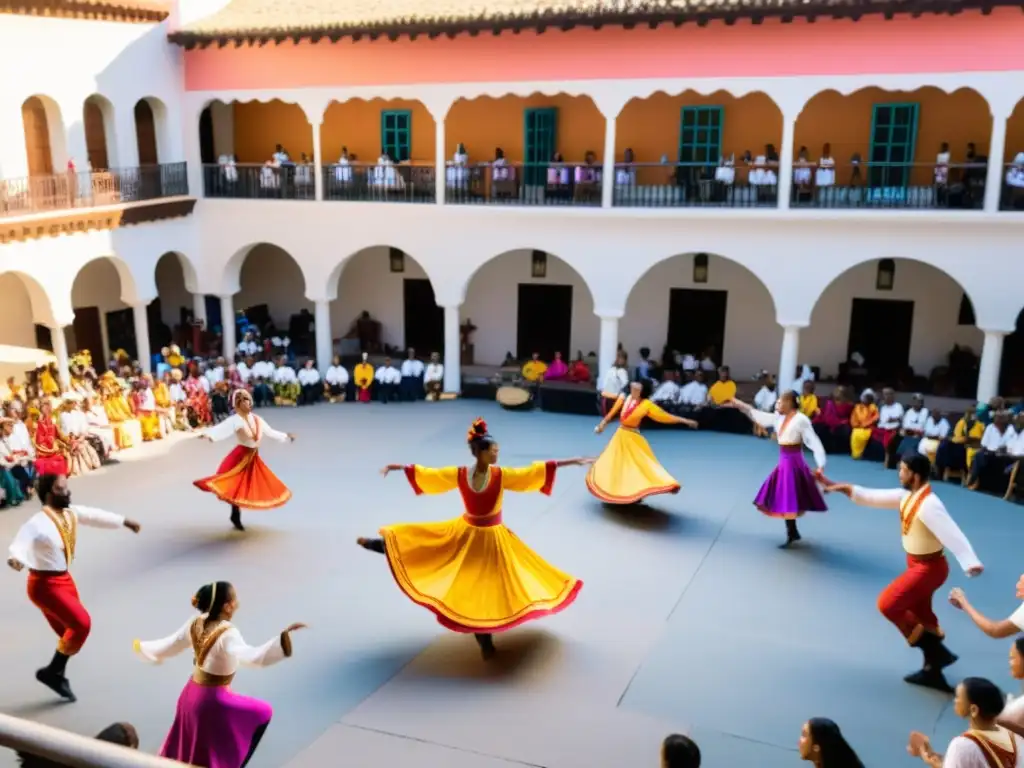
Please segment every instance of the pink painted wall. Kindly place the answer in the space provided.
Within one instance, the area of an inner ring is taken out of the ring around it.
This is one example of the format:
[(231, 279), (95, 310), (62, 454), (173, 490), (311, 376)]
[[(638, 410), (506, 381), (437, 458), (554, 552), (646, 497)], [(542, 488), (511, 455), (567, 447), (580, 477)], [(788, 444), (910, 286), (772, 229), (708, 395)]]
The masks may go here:
[[(902, 17), (889, 21), (873, 16), (860, 21), (770, 22), (757, 26), (742, 21), (731, 27), (718, 23), (702, 28), (692, 24), (679, 27), (559, 31), (449, 38), (390, 41), (331, 42), (198, 49), (186, 52), (186, 88), (193, 91), (460, 82), (556, 81), (582, 79), (642, 79), (646, 78), (829, 75), (930, 72), (1024, 70), (1024, 13), (1003, 7), (986, 17), (975, 11), (951, 16)], [(968, 55), (954, 55), (958, 42), (969, 50)]]

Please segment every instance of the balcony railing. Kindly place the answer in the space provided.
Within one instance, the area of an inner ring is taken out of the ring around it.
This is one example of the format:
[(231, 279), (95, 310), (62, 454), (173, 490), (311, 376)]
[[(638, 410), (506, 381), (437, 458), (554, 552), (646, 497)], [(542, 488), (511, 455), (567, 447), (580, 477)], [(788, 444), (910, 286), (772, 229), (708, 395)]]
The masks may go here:
[(777, 182), (777, 167), (737, 168), (731, 165), (710, 165), (703, 163), (631, 163), (615, 165), (615, 186), (613, 192), (613, 205), (617, 207), (641, 207), (646, 208), (683, 207), (776, 207), (778, 203)]
[(567, 206), (600, 207), (602, 198), (602, 175), (600, 166), (577, 164), (535, 163), (460, 165), (449, 163), (446, 169), (446, 202), (452, 204), (483, 204), (529, 206)]
[(0, 180), (0, 216), (16, 216), (144, 201), (188, 194), (186, 163), (177, 163), (98, 171), (70, 171), (63, 173), (14, 179)]
[(985, 163), (943, 165), (911, 163), (878, 163), (865, 162), (836, 167), (816, 167), (810, 164), (794, 166), (791, 206), (815, 208), (889, 208), (930, 210), (939, 209), (982, 209), (984, 204), (987, 167)]
[(1005, 164), (1003, 168), (1000, 202), (1000, 211), (1024, 211), (1024, 164)]
[(267, 164), (207, 164), (203, 166), (204, 193), (207, 198), (281, 199), (300, 200), (315, 200), (315, 166), (307, 164), (290, 164), (278, 166)]
[(325, 200), (421, 203), (436, 203), (436, 168), (434, 164), (373, 164), (349, 163), (331, 165), (323, 167), (323, 178), (324, 196)]

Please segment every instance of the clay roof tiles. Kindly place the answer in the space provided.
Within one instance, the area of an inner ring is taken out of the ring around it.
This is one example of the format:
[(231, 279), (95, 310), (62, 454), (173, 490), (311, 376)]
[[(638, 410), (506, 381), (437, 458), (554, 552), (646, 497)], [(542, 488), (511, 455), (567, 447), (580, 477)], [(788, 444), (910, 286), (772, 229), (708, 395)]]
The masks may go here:
[(146, 23), (159, 23), (169, 16), (169, 3), (162, 0), (0, 0), (0, 13), (62, 18), (96, 19)]

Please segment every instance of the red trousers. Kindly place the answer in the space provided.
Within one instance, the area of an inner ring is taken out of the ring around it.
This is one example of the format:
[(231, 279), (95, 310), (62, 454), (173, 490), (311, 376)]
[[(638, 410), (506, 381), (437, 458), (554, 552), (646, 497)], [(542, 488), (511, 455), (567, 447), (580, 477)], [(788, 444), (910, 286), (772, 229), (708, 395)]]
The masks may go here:
[(60, 638), (57, 647), (58, 651), (69, 656), (78, 653), (84, 644), (91, 630), (91, 618), (82, 604), (74, 581), (69, 573), (55, 573), (30, 571), (27, 582), (27, 594), (32, 603), (39, 608), (50, 625)]
[(932, 608), (933, 595), (945, 582), (949, 573), (949, 565), (942, 552), (924, 558), (907, 554), (907, 570), (882, 591), (878, 599), (878, 609), (903, 635), (911, 645), (915, 644), (925, 630), (942, 638), (938, 620)]

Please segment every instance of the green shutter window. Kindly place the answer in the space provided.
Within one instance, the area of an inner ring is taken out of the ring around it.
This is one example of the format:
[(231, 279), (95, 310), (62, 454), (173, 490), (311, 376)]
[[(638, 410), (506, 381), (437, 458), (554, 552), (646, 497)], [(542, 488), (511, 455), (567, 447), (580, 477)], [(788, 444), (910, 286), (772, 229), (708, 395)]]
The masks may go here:
[(411, 112), (407, 110), (396, 110), (381, 112), (381, 147), (395, 163), (403, 162), (409, 160), (411, 156)]
[(915, 154), (919, 107), (917, 103), (874, 104), (872, 119), (868, 182), (870, 187), (905, 188), (910, 182)]
[(542, 186), (546, 184), (547, 166), (556, 150), (557, 134), (557, 108), (532, 108), (525, 110), (524, 137), (524, 160), (526, 164), (524, 175), (524, 184)]
[(682, 169), (684, 173), (699, 172), (701, 167), (715, 167), (720, 163), (723, 124), (724, 120), (724, 109), (720, 106), (702, 106), (698, 107), (683, 107), (681, 111), (679, 151), (679, 162), (687, 165)]

